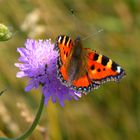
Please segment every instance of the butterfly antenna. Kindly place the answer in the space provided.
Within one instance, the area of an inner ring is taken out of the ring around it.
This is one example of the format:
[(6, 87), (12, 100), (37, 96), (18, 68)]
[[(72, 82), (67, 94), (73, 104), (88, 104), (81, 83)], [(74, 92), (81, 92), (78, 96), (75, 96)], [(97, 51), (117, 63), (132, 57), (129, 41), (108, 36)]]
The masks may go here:
[(86, 37), (81, 40), (85, 40), (93, 36), (98, 34), (99, 33), (103, 31), (102, 27), (101, 29), (97, 30), (98, 31), (94, 33), (89, 35)]

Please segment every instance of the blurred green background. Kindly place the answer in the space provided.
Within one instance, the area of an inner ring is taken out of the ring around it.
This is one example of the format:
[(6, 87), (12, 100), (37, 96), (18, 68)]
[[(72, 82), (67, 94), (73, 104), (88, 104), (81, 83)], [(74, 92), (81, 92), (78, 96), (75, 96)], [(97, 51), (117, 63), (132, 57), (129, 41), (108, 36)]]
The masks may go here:
[[(121, 65), (126, 71), (127, 76), (117, 84), (112, 82), (102, 85), (100, 88), (85, 96), (78, 101), (65, 101), (65, 107), (63, 108), (58, 104), (52, 104), (50, 100), (49, 104), (45, 108), (40, 121), (39, 125), (29, 138), (29, 140), (88, 140), (140, 140), (140, 0), (120, 0), (116, 1), (110, 0), (59, 0), (61, 1), (53, 0), (0, 0), (0, 23), (3, 23), (8, 26), (13, 33), (13, 37), (11, 40), (4, 42), (0, 42), (0, 91), (6, 88), (8, 89), (0, 98), (0, 136), (15, 137), (24, 132), (30, 125), (36, 113), (40, 98), (40, 90), (33, 90), (29, 93), (24, 93), (24, 87), (26, 86), (28, 79), (17, 79), (15, 74), (19, 71), (14, 65), (20, 55), (16, 51), (16, 47), (23, 47), (27, 38), (39, 39), (40, 38), (51, 38), (54, 43), (56, 37), (61, 34), (68, 34), (74, 38), (79, 35), (83, 38), (97, 32), (101, 27), (104, 31), (96, 34), (83, 42), (84, 46), (91, 48), (111, 58)], [(72, 7), (75, 11), (75, 17), (69, 12)]]

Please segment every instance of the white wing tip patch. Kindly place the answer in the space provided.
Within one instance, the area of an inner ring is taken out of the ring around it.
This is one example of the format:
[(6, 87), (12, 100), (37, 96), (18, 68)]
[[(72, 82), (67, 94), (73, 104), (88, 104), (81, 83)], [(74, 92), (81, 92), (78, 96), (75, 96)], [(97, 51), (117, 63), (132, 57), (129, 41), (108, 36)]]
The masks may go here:
[(117, 66), (117, 72), (120, 73), (121, 71), (121, 67), (119, 66)]

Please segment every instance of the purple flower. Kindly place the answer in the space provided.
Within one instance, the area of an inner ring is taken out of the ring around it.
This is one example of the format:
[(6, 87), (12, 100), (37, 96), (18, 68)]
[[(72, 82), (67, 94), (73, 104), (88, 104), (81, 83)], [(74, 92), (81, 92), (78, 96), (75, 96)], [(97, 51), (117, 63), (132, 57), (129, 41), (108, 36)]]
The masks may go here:
[(58, 100), (61, 106), (64, 106), (64, 102), (65, 100), (69, 100), (73, 98), (76, 100), (78, 99), (77, 97), (77, 93), (73, 92), (75, 91), (71, 89), (61, 84), (61, 83), (57, 78), (57, 73), (56, 66), (58, 53), (57, 52), (53, 50), (54, 46), (54, 44), (51, 44), (51, 40), (47, 40), (43, 41), (43, 40), (36, 41), (31, 39), (27, 39), (25, 46), (27, 48), (17, 48), (17, 50), (20, 54), (21, 55), (18, 60), (19, 60), (20, 63), (15, 63), (15, 66), (19, 68), (20, 69), (20, 73), (19, 71), (16, 76), (19, 78), (25, 77), (29, 77), (30, 79), (29, 83), (28, 84), (25, 89), (26, 92), (30, 91), (32, 88), (36, 88), (35, 89), (39, 87), (39, 85), (42, 85), (42, 91), (45, 97), (45, 103), (47, 104), (50, 97), (52, 98), (52, 102), (55, 103), (58, 98)]

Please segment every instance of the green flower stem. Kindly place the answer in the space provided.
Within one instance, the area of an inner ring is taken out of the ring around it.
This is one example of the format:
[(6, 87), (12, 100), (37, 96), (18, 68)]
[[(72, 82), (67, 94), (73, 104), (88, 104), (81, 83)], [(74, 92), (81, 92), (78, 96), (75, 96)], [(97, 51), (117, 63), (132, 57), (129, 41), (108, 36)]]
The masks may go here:
[(20, 136), (16, 138), (0, 138), (0, 140), (23, 140), (30, 136), (33, 131), (36, 127), (38, 123), (42, 113), (44, 105), (44, 100), (45, 98), (43, 94), (42, 95), (39, 107), (38, 111), (34, 120), (30, 128), (24, 133)]
[(0, 91), (0, 97), (6, 90), (7, 92), (7, 89), (3, 89), (5, 90)]

